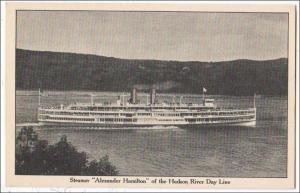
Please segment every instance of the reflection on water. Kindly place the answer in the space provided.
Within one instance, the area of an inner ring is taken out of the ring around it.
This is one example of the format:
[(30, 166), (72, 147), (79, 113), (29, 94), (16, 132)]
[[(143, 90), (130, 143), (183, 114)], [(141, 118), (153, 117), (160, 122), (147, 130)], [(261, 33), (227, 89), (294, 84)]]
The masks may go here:
[[(134, 128), (112, 129), (114, 130), (106, 129), (97, 130), (94, 128), (89, 129), (76, 127), (41, 127), (37, 131), (41, 139), (45, 139), (52, 143), (57, 142), (61, 136), (66, 135), (71, 143), (75, 145), (78, 150), (87, 152), (90, 159), (97, 159), (107, 154), (112, 162), (119, 170), (121, 175), (177, 176), (203, 176), (246, 177), (286, 177), (287, 151), (287, 102), (286, 98), (274, 97), (262, 97), (256, 100), (257, 106), (257, 127), (233, 127), (225, 126), (211, 127), (207, 128), (203, 127), (190, 128), (164, 127)], [(36, 111), (37, 103), (36, 96), (25, 96), (17, 93), (17, 115), (16, 119), (18, 123), (25, 122), (36, 122)], [(224, 97), (218, 96), (216, 100), (217, 104), (224, 106), (229, 104), (244, 107), (252, 105), (252, 97)], [(74, 94), (70, 97), (65, 97), (61, 95), (55, 96), (48, 96), (43, 102), (48, 105), (59, 104), (58, 102), (67, 103), (75, 100), (85, 102), (89, 101), (89, 96), (79, 96)]]

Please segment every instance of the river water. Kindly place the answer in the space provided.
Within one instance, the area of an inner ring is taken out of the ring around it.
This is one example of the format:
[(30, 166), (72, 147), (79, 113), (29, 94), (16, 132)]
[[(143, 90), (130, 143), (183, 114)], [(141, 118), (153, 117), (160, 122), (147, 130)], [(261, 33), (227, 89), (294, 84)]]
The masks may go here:
[[(91, 159), (98, 159), (107, 154), (122, 176), (184, 176), (219, 177), (287, 177), (287, 97), (258, 96), (255, 101), (257, 109), (257, 127), (237, 127), (223, 126), (208, 128), (199, 127), (190, 129), (171, 127), (128, 128), (108, 130), (104, 129), (99, 130), (67, 127), (42, 127), (36, 128), (40, 139), (48, 140), (50, 144), (58, 142), (63, 135), (80, 151), (85, 151)], [(38, 95), (36, 91), (16, 91), (16, 123), (37, 122)], [(53, 92), (43, 92), (41, 102), (43, 106), (47, 106), (80, 102), (90, 102), (89, 92)], [(216, 106), (253, 107), (253, 97), (213, 96), (209, 96), (215, 99)], [(115, 101), (119, 93), (100, 92), (95, 94), (103, 97), (94, 97), (95, 102)], [(183, 102), (201, 102), (201, 96), (192, 96), (181, 101)], [(173, 100), (173, 95), (169, 94), (158, 98), (162, 101)], [(145, 96), (140, 101), (145, 102)], [(175, 100), (179, 100), (178, 96)]]

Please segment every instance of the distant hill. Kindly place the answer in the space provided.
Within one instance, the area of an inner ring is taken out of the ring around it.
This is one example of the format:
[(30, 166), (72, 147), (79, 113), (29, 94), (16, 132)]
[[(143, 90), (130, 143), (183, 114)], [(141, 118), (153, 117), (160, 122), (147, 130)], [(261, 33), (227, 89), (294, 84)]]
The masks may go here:
[(240, 60), (216, 62), (202, 62), (194, 61), (188, 62), (172, 61), (150, 60), (134, 60), (92, 55), (68, 53), (33, 51), (18, 49), (16, 51), (16, 88), (32, 90), (40, 88), (50, 90), (86, 90), (109, 91), (129, 91), (134, 86), (142, 90), (146, 90), (152, 87), (156, 88), (161, 92), (202, 93), (202, 86), (208, 90), (208, 94), (233, 95), (253, 95), (254, 93), (265, 95), (287, 95), (288, 66), (288, 62), (286, 58), (282, 58), (274, 60), (261, 61), (247, 60)]

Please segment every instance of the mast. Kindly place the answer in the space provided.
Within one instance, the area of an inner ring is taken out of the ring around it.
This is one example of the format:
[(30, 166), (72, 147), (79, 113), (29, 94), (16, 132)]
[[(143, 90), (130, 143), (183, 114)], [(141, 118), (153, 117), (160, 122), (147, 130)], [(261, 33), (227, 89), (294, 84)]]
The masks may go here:
[(182, 96), (180, 96), (180, 107), (182, 103)]
[(174, 94), (173, 99), (174, 110), (176, 110), (176, 102), (175, 98), (176, 96)]
[(40, 97), (40, 89), (39, 87), (38, 96), (38, 107), (40, 107), (41, 98)]
[(146, 105), (150, 104), (149, 103), (149, 97), (147, 93), (146, 95)]
[(94, 103), (93, 94), (91, 94), (91, 105), (93, 106)]
[(253, 108), (256, 108), (256, 93), (254, 93), (253, 102)]
[(207, 89), (203, 87), (203, 94), (202, 92), (203, 96), (203, 105), (205, 105), (205, 94), (207, 90), (205, 90)]
[(37, 116), (37, 120), (39, 120), (40, 114), (40, 106), (41, 100), (40, 89), (39, 87), (38, 94), (38, 103)]

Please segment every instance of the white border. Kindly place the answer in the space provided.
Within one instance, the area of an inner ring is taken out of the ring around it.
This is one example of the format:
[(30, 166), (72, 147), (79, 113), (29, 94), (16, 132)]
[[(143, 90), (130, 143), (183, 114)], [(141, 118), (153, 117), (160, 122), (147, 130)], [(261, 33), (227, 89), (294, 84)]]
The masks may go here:
[[(5, 186), (5, 137), (5, 123), (4, 114), (5, 110), (4, 106), (5, 102), (5, 72), (5, 51), (4, 49), (5, 45), (5, 12), (6, 2), (1, 1), (1, 192), (130, 192), (197, 192), (246, 192), (244, 191), (251, 192), (299, 192), (299, 29), (299, 19), (297, 16), (296, 37), (296, 96), (296, 163), (296, 189), (282, 189), (278, 190), (270, 189), (255, 189), (257, 190), (249, 189), (203, 189), (199, 190), (191, 189), (130, 189), (120, 188), (116, 189), (104, 188), (38, 188), (31, 187), (33, 188), (24, 187), (20, 188), (8, 187)], [(192, 4), (218, 4), (222, 3), (231, 4), (287, 4), (296, 5), (296, 15), (299, 16), (299, 2), (293, 1), (226, 1), (203, 1), (199, 2), (191, 1), (184, 2), (180, 1), (175, 2), (169, 1), (164, 1), (160, 2), (156, 1), (143, 1), (137, 2), (127, 1), (127, 3), (149, 3)], [(56, 1), (52, 2), (71, 3), (86, 3), (88, 2), (99, 3), (101, 2), (89, 1), (76, 1), (74, 2), (70, 1), (66, 2)], [(124, 3), (124, 1), (105, 1), (102, 3), (120, 3)], [(30, 2), (38, 2), (36, 1), (27, 1)]]

